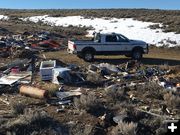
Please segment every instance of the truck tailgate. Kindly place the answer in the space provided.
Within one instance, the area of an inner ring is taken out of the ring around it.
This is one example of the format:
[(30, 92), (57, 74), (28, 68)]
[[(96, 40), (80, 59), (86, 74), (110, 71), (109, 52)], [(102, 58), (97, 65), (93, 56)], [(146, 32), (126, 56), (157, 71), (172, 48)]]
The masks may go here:
[(68, 53), (76, 53), (76, 46), (74, 42), (72, 41), (68, 41), (68, 50), (67, 48)]
[(68, 41), (68, 50), (73, 51), (75, 50), (75, 45), (73, 41)]

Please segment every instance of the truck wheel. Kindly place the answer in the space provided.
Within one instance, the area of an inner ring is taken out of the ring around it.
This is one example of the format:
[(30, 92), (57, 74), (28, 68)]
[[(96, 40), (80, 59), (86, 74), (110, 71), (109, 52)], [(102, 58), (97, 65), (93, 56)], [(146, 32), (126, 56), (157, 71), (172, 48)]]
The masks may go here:
[(85, 51), (83, 55), (83, 59), (88, 62), (90, 62), (94, 60), (94, 53), (89, 51)]
[(134, 50), (132, 53), (132, 59), (138, 60), (142, 59), (142, 51), (140, 50)]

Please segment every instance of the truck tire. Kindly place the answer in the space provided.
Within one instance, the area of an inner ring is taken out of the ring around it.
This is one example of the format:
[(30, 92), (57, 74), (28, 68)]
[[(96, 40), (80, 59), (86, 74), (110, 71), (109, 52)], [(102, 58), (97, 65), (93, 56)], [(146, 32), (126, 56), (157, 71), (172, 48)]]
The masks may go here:
[(88, 62), (92, 62), (94, 59), (94, 53), (91, 51), (85, 51), (83, 54), (83, 59)]
[(134, 51), (133, 49), (132, 55), (132, 59), (137, 60), (143, 59), (142, 58), (142, 51), (139, 49), (135, 49)]

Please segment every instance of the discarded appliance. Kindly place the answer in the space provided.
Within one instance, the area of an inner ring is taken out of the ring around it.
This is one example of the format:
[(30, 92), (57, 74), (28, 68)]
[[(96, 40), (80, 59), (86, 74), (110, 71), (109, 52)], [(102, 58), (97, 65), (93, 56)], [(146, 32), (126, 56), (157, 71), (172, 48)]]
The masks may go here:
[(48, 94), (46, 90), (44, 90), (37, 88), (29, 86), (22, 85), (19, 90), (19, 91), (22, 95), (26, 95), (31, 97), (43, 99), (43, 98), (47, 97), (47, 93)]
[(41, 80), (47, 80), (45, 81), (52, 80), (53, 74), (52, 75), (52, 71), (56, 66), (56, 61), (54, 60), (52, 61), (45, 61), (41, 62), (40, 69), (40, 74)]

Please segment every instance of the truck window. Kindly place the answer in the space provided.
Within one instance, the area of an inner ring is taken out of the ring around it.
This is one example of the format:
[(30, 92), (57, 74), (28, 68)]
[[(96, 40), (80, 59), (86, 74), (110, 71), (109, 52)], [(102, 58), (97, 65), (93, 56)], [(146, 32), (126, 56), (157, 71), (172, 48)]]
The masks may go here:
[(117, 42), (117, 38), (116, 35), (107, 35), (106, 38), (106, 42)]
[(99, 42), (97, 43), (101, 42), (101, 37), (99, 33), (98, 33), (94, 35), (94, 42)]
[(125, 37), (121, 35), (117, 35), (117, 38), (118, 42), (128, 42), (129, 41), (128, 38)]

